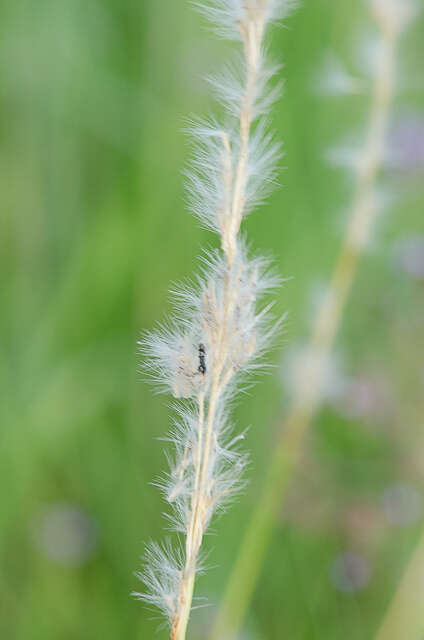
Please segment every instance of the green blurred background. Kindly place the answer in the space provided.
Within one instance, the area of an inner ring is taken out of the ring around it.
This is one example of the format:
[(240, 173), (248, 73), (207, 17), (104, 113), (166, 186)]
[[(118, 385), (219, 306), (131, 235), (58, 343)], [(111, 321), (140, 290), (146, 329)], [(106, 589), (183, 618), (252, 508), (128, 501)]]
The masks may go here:
[[(139, 375), (136, 342), (142, 328), (150, 328), (169, 311), (168, 285), (193, 273), (200, 248), (217, 243), (185, 210), (182, 170), (190, 152), (182, 129), (187, 115), (210, 113), (215, 107), (202, 76), (218, 68), (232, 48), (214, 37), (185, 0), (8, 0), (0, 6), (1, 98), (0, 200), (1, 410), (0, 489), (0, 637), (10, 640), (69, 640), (168, 637), (153, 615), (128, 595), (140, 586), (134, 576), (145, 541), (165, 537), (160, 493), (149, 484), (166, 465), (160, 440), (169, 426), (168, 398), (155, 396)], [(386, 206), (361, 268), (338, 341), (331, 389), (311, 434), (287, 504), (281, 511), (242, 639), (361, 640), (372, 638), (424, 525), (423, 415), (424, 287), (423, 209), (424, 133), (422, 74), (424, 22), (418, 17), (403, 44), (400, 68), (403, 90), (396, 99), (392, 138), (399, 154), (380, 184)], [(320, 62), (328, 48), (336, 51), (353, 71), (355, 49), (372, 26), (362, 3), (349, 0), (305, 0), (302, 8), (271, 36), (271, 54), (285, 63), (286, 93), (275, 109), (270, 122), (286, 146), (281, 188), (245, 223), (251, 242), (274, 259), (280, 275), (293, 277), (278, 294), (277, 311), (289, 311), (284, 339), (271, 357), (278, 366), (235, 409), (237, 424), (250, 427), (247, 445), (251, 451), (250, 486), (231, 511), (215, 523), (207, 542), (212, 568), (198, 581), (198, 593), (212, 605), (194, 612), (189, 638), (203, 638), (221, 595), (246, 524), (257, 499), (288, 396), (286, 370), (295, 348), (307, 338), (318, 296), (334, 262), (352, 192), (352, 179), (324, 164), (325, 150), (349, 135), (358, 137), (366, 120), (369, 96), (320, 97), (312, 90)]]

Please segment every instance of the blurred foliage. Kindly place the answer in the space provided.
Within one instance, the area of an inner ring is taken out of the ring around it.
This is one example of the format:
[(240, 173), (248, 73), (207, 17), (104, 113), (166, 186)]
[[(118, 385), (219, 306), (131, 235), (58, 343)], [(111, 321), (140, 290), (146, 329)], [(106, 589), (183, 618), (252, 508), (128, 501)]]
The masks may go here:
[[(169, 310), (168, 285), (193, 273), (200, 247), (216, 241), (185, 212), (182, 171), (189, 153), (182, 127), (190, 113), (208, 114), (214, 106), (202, 77), (224, 61), (228, 47), (212, 36), (188, 2), (169, 0), (6, 0), (0, 7), (1, 110), (0, 187), (1, 358), (0, 539), (0, 637), (14, 640), (152, 638), (158, 622), (130, 597), (144, 541), (163, 537), (162, 500), (150, 482), (166, 465), (160, 441), (169, 424), (168, 399), (155, 397), (139, 375), (135, 343), (142, 327), (149, 328)], [(375, 242), (363, 262), (339, 341), (339, 353), (348, 376), (369, 375), (385, 381), (390, 402), (387, 411), (354, 415), (329, 403), (316, 422), (284, 516), (277, 527), (247, 623), (250, 638), (332, 639), (361, 640), (372, 637), (424, 522), (421, 514), (405, 527), (389, 525), (380, 501), (386, 487), (404, 483), (424, 495), (422, 456), (423, 281), (411, 280), (397, 265), (392, 248), (400, 236), (424, 232), (421, 176), (392, 171), (381, 186), (390, 184), (395, 196), (376, 229)], [(363, 126), (368, 101), (363, 98), (318, 98), (311, 90), (320, 59), (329, 47), (349, 61), (356, 28), (367, 30), (368, 19), (361, 3), (331, 0), (309, 0), (271, 39), (274, 58), (285, 61), (286, 90), (271, 119), (277, 136), (286, 142), (282, 188), (245, 224), (254, 246), (274, 256), (280, 273), (294, 278), (285, 284), (277, 303), (278, 311), (290, 310), (283, 343), (272, 357), (277, 365), (288, 348), (305, 339), (311, 319), (311, 294), (327, 279), (337, 250), (353, 184), (341, 173), (324, 166), (325, 148)], [(217, 604), (248, 517), (254, 505), (286, 399), (278, 373), (263, 380), (236, 410), (237, 423), (251, 426), (247, 443), (252, 452), (251, 482), (244, 496), (215, 527), (207, 542), (213, 567), (199, 582), (198, 592)], [(39, 541), (41, 526), (48, 539), (65, 535), (48, 520), (40, 525), (40, 513), (68, 504), (96, 524), (97, 545), (73, 563), (57, 561)], [(363, 555), (371, 570), (370, 584), (355, 593), (338, 592), (330, 578), (334, 557), (348, 549)], [(422, 16), (414, 25), (403, 50), (405, 68), (420, 71), (424, 26)], [(423, 92), (413, 88), (398, 97), (396, 113), (423, 112)], [(191, 638), (200, 638), (214, 610), (212, 606), (194, 614)]]

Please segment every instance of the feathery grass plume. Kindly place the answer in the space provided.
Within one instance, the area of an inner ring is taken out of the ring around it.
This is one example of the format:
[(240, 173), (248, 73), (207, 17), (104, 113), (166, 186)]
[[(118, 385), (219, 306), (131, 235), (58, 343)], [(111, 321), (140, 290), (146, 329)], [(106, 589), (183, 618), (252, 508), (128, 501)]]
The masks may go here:
[(170, 392), (178, 400), (176, 421), (169, 438), (176, 449), (169, 472), (157, 483), (172, 509), (171, 524), (186, 538), (179, 551), (169, 545), (151, 545), (147, 552), (147, 567), (140, 577), (147, 587), (147, 593), (134, 594), (146, 603), (156, 605), (169, 619), (171, 640), (183, 640), (186, 634), (203, 536), (214, 513), (228, 502), (241, 486), (246, 457), (237, 449), (242, 436), (232, 437), (229, 419), (229, 405), (235, 394), (240, 375), (255, 369), (279, 323), (271, 320), (270, 306), (260, 307), (260, 297), (278, 284), (263, 258), (252, 258), (240, 236), (240, 227), (244, 216), (260, 203), (274, 183), (280, 147), (267, 132), (262, 118), (276, 97), (277, 89), (268, 83), (277, 67), (267, 65), (263, 42), (267, 27), (272, 21), (285, 15), (293, 3), (288, 0), (212, 0), (194, 3), (223, 36), (242, 41), (242, 51), (233, 67), (228, 67), (221, 77), (210, 79), (226, 111), (226, 125), (222, 126), (213, 120), (192, 124), (191, 131), (197, 143), (192, 166), (188, 174), (187, 192), (192, 210), (202, 224), (220, 235), (221, 249), (206, 256), (195, 286), (185, 286), (176, 292), (176, 319), (145, 336), (141, 343), (141, 353), (148, 358), (148, 368), (162, 390)]
[[(287, 488), (300, 457), (307, 432), (321, 403), (329, 360), (355, 278), (360, 259), (369, 241), (375, 219), (379, 211), (376, 183), (380, 172), (386, 161), (386, 134), (395, 91), (397, 42), (414, 14), (415, 6), (412, 0), (365, 0), (376, 23), (378, 30), (374, 40), (375, 61), (368, 60), (373, 71), (371, 90), (372, 98), (365, 140), (361, 150), (343, 152), (338, 155), (355, 173), (355, 191), (339, 254), (312, 328), (312, 334), (303, 356), (304, 375), (299, 377), (288, 412), (282, 420), (280, 441), (273, 451), (260, 500), (248, 526), (214, 626), (209, 637), (213, 640), (236, 638), (249, 604), (271, 534), (275, 516), (280, 512)], [(336, 87), (357, 93), (358, 87), (366, 86), (363, 80), (347, 78), (337, 65)]]

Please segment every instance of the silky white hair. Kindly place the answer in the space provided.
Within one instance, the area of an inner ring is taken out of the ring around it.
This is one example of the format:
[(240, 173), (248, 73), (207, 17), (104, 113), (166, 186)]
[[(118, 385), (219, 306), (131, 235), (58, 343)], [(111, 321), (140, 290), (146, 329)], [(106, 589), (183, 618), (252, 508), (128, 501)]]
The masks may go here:
[(219, 235), (222, 248), (202, 255), (200, 273), (192, 283), (178, 287), (172, 292), (175, 300), (175, 318), (143, 336), (140, 345), (145, 367), (161, 390), (172, 394), (176, 400), (176, 415), (168, 440), (173, 444), (174, 454), (168, 455), (169, 471), (156, 481), (171, 509), (171, 514), (167, 516), (173, 528), (183, 536), (179, 546), (151, 544), (147, 551), (145, 571), (138, 575), (146, 585), (147, 593), (134, 594), (146, 603), (156, 605), (169, 619), (172, 640), (184, 640), (192, 601), (195, 575), (201, 565), (199, 555), (204, 534), (214, 513), (226, 506), (243, 484), (246, 455), (238, 448), (245, 435), (232, 436), (230, 409), (242, 376), (262, 366), (262, 357), (281, 322), (270, 315), (271, 304), (261, 304), (261, 299), (278, 285), (279, 281), (264, 258), (252, 255), (241, 235), (240, 228), (244, 216), (261, 203), (275, 184), (281, 146), (267, 130), (265, 116), (279, 94), (280, 85), (271, 82), (279, 67), (267, 62), (263, 42), (267, 27), (271, 21), (285, 16), (294, 3), (287, 0), (211, 0), (194, 3), (223, 36), (242, 41), (242, 51), (221, 75), (209, 79), (219, 100), (225, 107), (225, 121), (223, 125), (212, 119), (192, 122), (188, 129), (195, 142), (192, 162), (188, 172), (186, 190), (190, 208), (203, 225)]

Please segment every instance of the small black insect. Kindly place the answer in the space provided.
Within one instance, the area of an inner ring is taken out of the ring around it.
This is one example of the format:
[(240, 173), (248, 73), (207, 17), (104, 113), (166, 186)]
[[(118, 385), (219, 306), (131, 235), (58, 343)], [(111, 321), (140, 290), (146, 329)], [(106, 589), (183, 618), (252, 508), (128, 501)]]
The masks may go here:
[(198, 348), (199, 358), (199, 363), (198, 372), (200, 372), (203, 376), (206, 372), (206, 351), (205, 347), (203, 343), (200, 343)]

